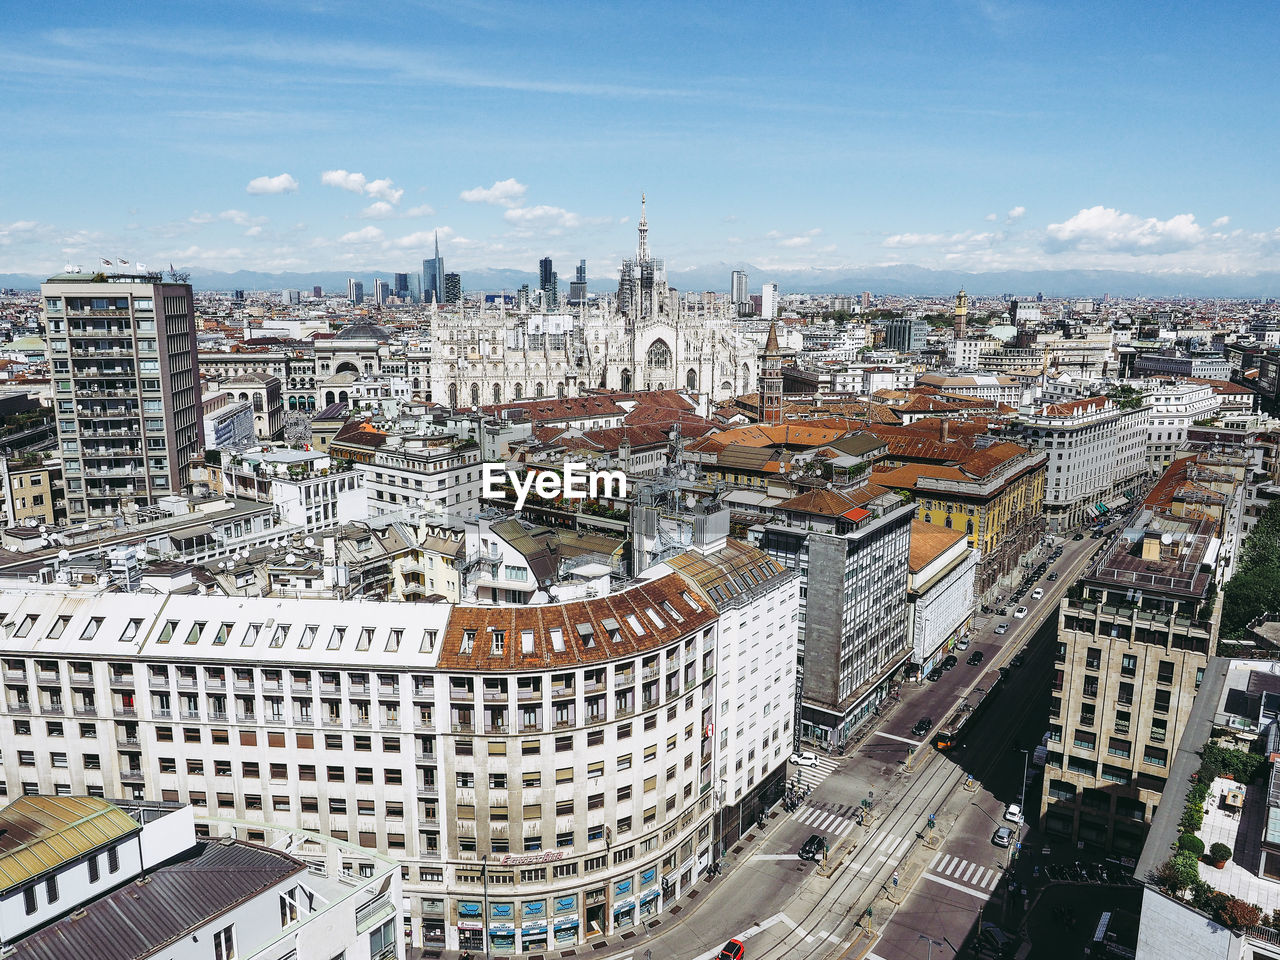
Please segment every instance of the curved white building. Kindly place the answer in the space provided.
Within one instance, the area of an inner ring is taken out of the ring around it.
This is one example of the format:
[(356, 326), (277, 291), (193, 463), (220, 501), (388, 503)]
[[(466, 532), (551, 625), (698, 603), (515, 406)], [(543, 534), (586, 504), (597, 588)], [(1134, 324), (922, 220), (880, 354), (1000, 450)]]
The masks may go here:
[(31, 585), (0, 593), (4, 789), (9, 797), (33, 793), (186, 801), (202, 813), (316, 830), (401, 859), (411, 941), (482, 950), (486, 930), (492, 949), (526, 952), (578, 943), (666, 909), (713, 858), (721, 823), (728, 843), (781, 791), (793, 738), (798, 590), (795, 577), (752, 546), (721, 540), (716, 551), (677, 556), (619, 592), (583, 601), (523, 607), (84, 593), (73, 587)]

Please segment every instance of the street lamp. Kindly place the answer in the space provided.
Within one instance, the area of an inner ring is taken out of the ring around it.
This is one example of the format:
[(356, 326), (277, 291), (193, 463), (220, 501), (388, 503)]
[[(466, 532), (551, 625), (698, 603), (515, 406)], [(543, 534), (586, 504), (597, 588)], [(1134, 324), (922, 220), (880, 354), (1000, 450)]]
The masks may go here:
[(943, 942), (932, 938), (924, 934), (919, 934), (917, 939), (926, 941), (928, 945), (928, 960), (931, 960), (932, 956), (932, 948), (937, 945), (940, 949), (944, 945)]

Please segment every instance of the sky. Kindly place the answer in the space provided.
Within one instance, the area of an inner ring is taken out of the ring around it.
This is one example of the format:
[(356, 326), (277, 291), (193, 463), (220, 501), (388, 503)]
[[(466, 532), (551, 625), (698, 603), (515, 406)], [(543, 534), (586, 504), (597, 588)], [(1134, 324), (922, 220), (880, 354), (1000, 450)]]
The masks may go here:
[(651, 247), (671, 271), (740, 262), (765, 270), (913, 265), (970, 271), (1097, 268), (1162, 273), (1247, 275), (1280, 268), (1280, 194), (1275, 187), (1277, 73), (1272, 67), (1280, 6), (1272, 3), (1003, 2), (992, 0), (808, 3), (500, 3), (489, 0), (261, 0), (204, 4), (141, 1), (113, 7), (99, 3), (11, 4), (0, 37), (0, 91), (6, 135), (0, 143), (0, 273), (41, 273), (109, 258), (223, 271), (404, 270), (419, 266), (438, 230), (448, 269), (523, 268), (552, 255), (563, 277), (585, 256), (598, 276), (634, 252), (641, 191), (647, 194)]

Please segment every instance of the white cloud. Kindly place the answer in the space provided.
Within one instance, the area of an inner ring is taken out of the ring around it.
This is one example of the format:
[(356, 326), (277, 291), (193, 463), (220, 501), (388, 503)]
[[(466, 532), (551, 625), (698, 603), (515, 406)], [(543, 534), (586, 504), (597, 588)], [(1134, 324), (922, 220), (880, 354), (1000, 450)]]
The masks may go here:
[(428, 248), (432, 245), (437, 234), (442, 239), (446, 239), (456, 243), (461, 238), (456, 238), (453, 229), (447, 226), (442, 226), (434, 230), (424, 231), (418, 231), (396, 239), (389, 241), (390, 246), (401, 249)]
[(249, 194), (260, 195), (272, 195), (298, 191), (298, 181), (292, 176), (286, 172), (274, 177), (262, 176), (255, 178), (248, 183), (246, 190)]
[(993, 212), (985, 215), (983, 219), (988, 222), (993, 222), (997, 220), (997, 214)]
[(1011, 208), (1006, 215), (1006, 223), (1012, 223), (1022, 218), (1026, 212), (1025, 206), (1019, 205)]
[(515, 207), (528, 190), (527, 185), (522, 184), (513, 178), (495, 182), (490, 188), (476, 187), (462, 192), (459, 196), (464, 202), (479, 203)]
[(1215, 228), (1222, 228), (1229, 224), (1231, 218), (1228, 216), (1221, 216), (1212, 221), (1211, 227)]
[(435, 214), (434, 208), (427, 204), (423, 204), (409, 209), (404, 213), (404, 217), (418, 217), (431, 216)]
[(339, 242), (346, 243), (365, 243), (378, 241), (383, 239), (384, 235), (383, 231), (377, 227), (370, 225), (359, 230), (350, 232), (341, 236)]
[(1163, 221), (1152, 217), (1144, 218), (1099, 205), (1081, 210), (1063, 223), (1050, 224), (1047, 229), (1046, 250), (1053, 252), (1072, 250), (1137, 254), (1144, 253), (1165, 253), (1188, 249), (1203, 242), (1205, 233), (1192, 214), (1180, 214)]
[(248, 237), (253, 237), (260, 236), (264, 230), (259, 224), (254, 226), (250, 227), (245, 231), (244, 235)]
[(197, 212), (187, 219), (189, 223), (200, 225), (213, 223), (217, 221), (229, 222), (239, 226), (250, 226), (263, 224), (267, 223), (267, 218), (262, 216), (254, 217), (244, 211), (233, 209), (227, 209), (215, 215), (205, 212)]
[(779, 246), (790, 248), (794, 248), (806, 246), (811, 243), (811, 236), (795, 236), (779, 240)]
[(322, 184), (357, 193), (364, 192), (367, 180), (364, 174), (356, 172), (350, 172), (344, 169), (323, 171), (321, 178)]
[(372, 181), (365, 185), (364, 190), (365, 194), (378, 200), (385, 201), (393, 205), (399, 203), (404, 193), (403, 189), (395, 188), (391, 179), (379, 179)]
[(558, 207), (546, 205), (539, 205), (532, 207), (516, 207), (505, 211), (503, 215), (507, 222), (521, 226), (531, 226), (535, 225), (571, 228), (582, 225), (583, 219), (577, 214)]
[(384, 201), (377, 201), (367, 207), (361, 212), (360, 217), (368, 219), (385, 219), (394, 216), (395, 210), (391, 203)]

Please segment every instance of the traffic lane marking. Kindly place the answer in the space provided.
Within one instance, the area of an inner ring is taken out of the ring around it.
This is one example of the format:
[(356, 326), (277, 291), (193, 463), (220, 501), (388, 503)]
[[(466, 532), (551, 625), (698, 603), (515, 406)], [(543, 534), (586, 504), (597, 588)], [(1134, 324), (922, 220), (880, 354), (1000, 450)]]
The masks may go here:
[(914, 740), (904, 737), (877, 730), (878, 731), (874, 731), (875, 735), (908, 744), (914, 747), (919, 747), (923, 745), (923, 742)]
[(985, 901), (990, 898), (988, 893), (984, 891), (980, 891), (964, 885), (930, 873), (923, 874), (927, 879)]

